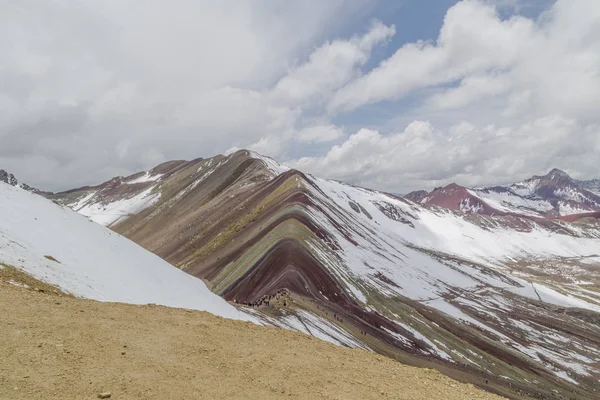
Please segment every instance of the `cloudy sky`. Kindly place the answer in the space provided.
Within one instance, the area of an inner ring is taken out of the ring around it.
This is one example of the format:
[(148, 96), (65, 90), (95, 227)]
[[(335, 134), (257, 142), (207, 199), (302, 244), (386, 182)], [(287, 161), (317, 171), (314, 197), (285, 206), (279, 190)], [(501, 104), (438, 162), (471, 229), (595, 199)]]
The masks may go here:
[(148, 168), (166, 160), (205, 157), (242, 148), (252, 149), (308, 172), (369, 187), (402, 193), (452, 182), (468, 185), (507, 183), (558, 167), (578, 178), (600, 177), (600, 1), (595, 0), (397, 0), (301, 0), (144, 1), (140, 0), (0, 0), (0, 167), (12, 172), (22, 181), (44, 189), (59, 190), (98, 182)]

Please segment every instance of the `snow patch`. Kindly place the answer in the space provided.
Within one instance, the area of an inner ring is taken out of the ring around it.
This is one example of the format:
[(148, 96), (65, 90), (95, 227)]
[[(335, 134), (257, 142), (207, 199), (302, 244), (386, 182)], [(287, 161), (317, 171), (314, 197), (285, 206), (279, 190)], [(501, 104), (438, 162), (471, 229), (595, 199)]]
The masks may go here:
[(153, 193), (155, 186), (152, 186), (147, 189), (129, 198), (122, 199), (107, 203), (97, 202), (88, 203), (75, 210), (79, 213), (104, 226), (109, 226), (128, 218), (129, 215), (138, 213), (150, 207), (156, 203), (160, 197), (160, 192)]
[(261, 160), (265, 165), (268, 170), (275, 176), (279, 175), (290, 170), (290, 168), (286, 166), (282, 165), (278, 163), (274, 160), (272, 158), (261, 155), (253, 151), (249, 151), (250, 156), (255, 159)]
[(142, 183), (147, 182), (153, 182), (158, 180), (165, 174), (159, 174), (153, 175), (148, 171), (143, 174), (143, 175), (139, 177), (125, 182), (125, 183), (130, 184)]

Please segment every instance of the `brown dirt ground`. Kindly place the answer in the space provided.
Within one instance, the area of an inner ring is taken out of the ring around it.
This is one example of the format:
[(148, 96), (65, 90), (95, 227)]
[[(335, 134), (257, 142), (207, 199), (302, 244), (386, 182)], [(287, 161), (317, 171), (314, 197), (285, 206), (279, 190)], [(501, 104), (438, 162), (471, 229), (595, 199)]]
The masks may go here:
[(0, 275), (0, 399), (94, 399), (102, 392), (112, 392), (112, 399), (272, 399), (286, 398), (307, 399), (407, 399), (416, 400), (501, 399), (472, 386), (457, 382), (433, 370), (405, 366), (385, 357), (366, 351), (339, 347), (299, 333), (219, 318), (207, 313), (149, 305), (141, 306), (76, 299), (68, 296), (38, 292), (9, 284)]

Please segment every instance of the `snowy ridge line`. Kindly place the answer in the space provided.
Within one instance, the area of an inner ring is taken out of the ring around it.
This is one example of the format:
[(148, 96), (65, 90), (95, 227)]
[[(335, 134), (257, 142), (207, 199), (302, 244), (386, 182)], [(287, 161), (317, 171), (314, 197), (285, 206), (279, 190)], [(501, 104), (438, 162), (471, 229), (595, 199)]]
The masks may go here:
[(128, 198), (117, 200), (103, 204), (101, 202), (95, 203), (90, 202), (80, 207), (77, 211), (81, 214), (102, 225), (109, 226), (118, 222), (125, 216), (138, 213), (150, 207), (158, 201), (161, 195), (161, 192), (153, 193), (155, 186), (152, 186), (142, 192)]
[(266, 167), (275, 177), (281, 174), (290, 170), (290, 168), (281, 164), (280, 164), (273, 159), (269, 157), (261, 155), (253, 151), (248, 150), (249, 155), (253, 158), (262, 161)]

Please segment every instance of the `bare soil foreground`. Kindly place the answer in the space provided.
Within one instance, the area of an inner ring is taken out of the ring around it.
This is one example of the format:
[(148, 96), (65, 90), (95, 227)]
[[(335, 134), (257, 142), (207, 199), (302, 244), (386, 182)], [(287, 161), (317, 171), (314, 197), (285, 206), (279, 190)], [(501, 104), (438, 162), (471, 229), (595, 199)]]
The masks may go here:
[(339, 347), (302, 334), (219, 318), (207, 313), (155, 306), (140, 306), (82, 300), (44, 290), (44, 293), (12, 285), (0, 279), (0, 399), (96, 399), (100, 393), (110, 392), (110, 399), (260, 399), (289, 398), (312, 399), (500, 399), (473, 386), (457, 382), (432, 370), (406, 366), (370, 352)]

